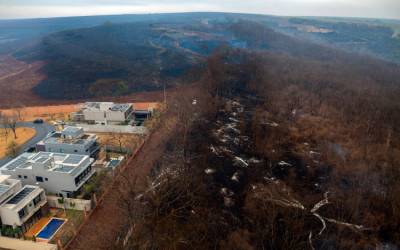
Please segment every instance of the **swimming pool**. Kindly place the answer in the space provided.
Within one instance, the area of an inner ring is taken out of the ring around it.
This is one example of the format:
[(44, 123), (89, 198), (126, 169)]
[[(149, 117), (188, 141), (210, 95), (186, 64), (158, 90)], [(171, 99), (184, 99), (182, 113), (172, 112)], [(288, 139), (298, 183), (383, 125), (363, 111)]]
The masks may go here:
[(117, 167), (121, 162), (124, 158), (125, 157), (121, 156), (117, 158), (112, 158), (106, 165), (105, 167), (107, 168), (111, 168), (113, 169)]
[(59, 229), (65, 222), (67, 220), (63, 219), (57, 218), (54, 217), (46, 224), (36, 236), (38, 238), (44, 239), (46, 240), (50, 240)]

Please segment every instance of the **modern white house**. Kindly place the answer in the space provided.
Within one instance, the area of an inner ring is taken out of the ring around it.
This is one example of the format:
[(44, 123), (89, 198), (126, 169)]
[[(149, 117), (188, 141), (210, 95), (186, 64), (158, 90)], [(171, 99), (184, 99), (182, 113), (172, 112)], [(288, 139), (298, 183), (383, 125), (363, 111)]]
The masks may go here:
[(78, 112), (72, 114), (72, 119), (76, 121), (85, 121), (89, 123), (94, 123), (101, 124), (105, 125), (110, 124), (122, 123), (130, 120), (132, 115), (133, 109), (132, 104), (126, 103), (101, 102), (100, 102), (86, 102), (83, 108)]
[(95, 157), (101, 148), (97, 142), (98, 137), (95, 134), (85, 133), (82, 127), (66, 126), (62, 131), (58, 131), (51, 133), (45, 138), (43, 140), (36, 144), (37, 151), (41, 151), (61, 153), (74, 154), (78, 154), (87, 155)]
[(0, 175), (0, 204), (2, 203), (13, 195), (17, 192), (22, 188), (22, 184), (20, 180), (14, 179), (12, 179), (10, 175)]
[(12, 175), (12, 178), (21, 180), (22, 184), (27, 185), (37, 185), (45, 189), (47, 193), (65, 197), (73, 197), (82, 186), (85, 183), (91, 178), (95, 171), (91, 167), (94, 159), (86, 155), (69, 154), (46, 152), (40, 152), (36, 153), (25, 153), (14, 159), (0, 168), (2, 174)]
[(45, 192), (41, 187), (29, 185), (26, 185), (21, 189), (0, 205), (0, 213), (2, 224), (5, 225), (12, 226), (13, 228), (20, 227), (23, 232), (30, 228), (30, 226), (38, 220), (45, 213), (44, 208), (47, 202)]

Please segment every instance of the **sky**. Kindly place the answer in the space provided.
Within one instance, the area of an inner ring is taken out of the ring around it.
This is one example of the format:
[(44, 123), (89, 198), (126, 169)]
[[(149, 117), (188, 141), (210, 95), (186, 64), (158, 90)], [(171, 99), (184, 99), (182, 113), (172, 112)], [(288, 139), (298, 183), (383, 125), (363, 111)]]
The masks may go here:
[(0, 19), (28, 18), (43, 17), (74, 16), (117, 14), (154, 13), (186, 12), (199, 11), (228, 12), (265, 14), (291, 16), (326, 16), (349, 17), (360, 17), (381, 18), (400, 19), (400, 0), (229, 0), (129, 0), (20, 0), (0, 0)]

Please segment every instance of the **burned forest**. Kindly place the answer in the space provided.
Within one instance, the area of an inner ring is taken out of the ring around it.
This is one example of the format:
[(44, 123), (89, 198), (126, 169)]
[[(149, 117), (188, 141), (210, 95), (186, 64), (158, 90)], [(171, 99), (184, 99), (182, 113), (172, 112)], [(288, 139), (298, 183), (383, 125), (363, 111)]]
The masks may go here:
[(155, 166), (145, 192), (138, 193), (132, 184), (129, 197), (125, 195), (123, 208), (129, 218), (114, 246), (123, 249), (387, 249), (400, 243), (400, 199), (396, 194), (400, 190), (398, 165), (400, 158), (398, 125), (400, 116), (398, 99), (400, 72), (395, 65), (378, 66), (373, 59), (361, 65), (356, 60), (340, 56), (336, 61), (327, 62), (275, 53), (251, 52), (238, 49), (223, 48), (208, 58), (208, 65), (198, 91), (194, 94), (182, 97), (169, 107), (182, 125), (175, 131), (176, 137), (168, 141), (164, 153)]

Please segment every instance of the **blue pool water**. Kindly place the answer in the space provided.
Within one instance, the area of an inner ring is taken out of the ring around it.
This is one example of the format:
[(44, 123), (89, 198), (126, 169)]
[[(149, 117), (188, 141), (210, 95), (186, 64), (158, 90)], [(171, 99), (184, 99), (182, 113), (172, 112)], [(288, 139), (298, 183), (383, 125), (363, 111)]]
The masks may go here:
[(65, 221), (65, 220), (62, 219), (52, 218), (48, 223), (36, 236), (38, 238), (47, 239), (49, 240), (58, 229), (62, 226)]
[(111, 159), (113, 160), (110, 160), (110, 162), (109, 166), (113, 168), (117, 166), (120, 162), (120, 160), (115, 159)]

